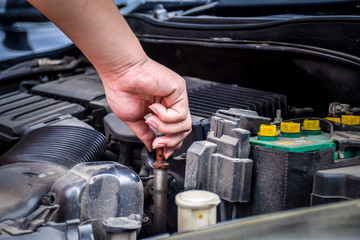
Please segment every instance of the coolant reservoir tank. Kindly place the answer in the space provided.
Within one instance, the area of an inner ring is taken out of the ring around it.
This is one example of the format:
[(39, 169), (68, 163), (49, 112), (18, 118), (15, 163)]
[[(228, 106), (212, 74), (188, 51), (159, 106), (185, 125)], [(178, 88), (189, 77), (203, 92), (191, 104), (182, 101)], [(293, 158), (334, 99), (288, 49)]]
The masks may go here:
[(215, 224), (216, 222), (216, 206), (220, 203), (220, 199), (217, 194), (208, 191), (200, 190), (191, 190), (180, 193), (176, 196), (176, 203), (178, 207), (178, 232), (182, 232), (186, 231), (195, 230), (205, 226)]

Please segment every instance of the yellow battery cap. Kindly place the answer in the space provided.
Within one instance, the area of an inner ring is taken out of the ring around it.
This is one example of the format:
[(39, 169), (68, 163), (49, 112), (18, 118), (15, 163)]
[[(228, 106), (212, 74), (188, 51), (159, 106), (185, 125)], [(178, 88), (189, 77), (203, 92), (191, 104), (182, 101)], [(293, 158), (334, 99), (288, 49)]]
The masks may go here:
[(318, 120), (313, 120), (305, 119), (303, 123), (302, 129), (304, 130), (311, 131), (317, 131), (321, 130), (320, 125), (320, 121)]
[(278, 135), (276, 127), (276, 125), (269, 125), (261, 124), (260, 128), (260, 132), (259, 130), (258, 135), (260, 136), (273, 137)]
[(341, 118), (339, 117), (327, 117), (324, 119), (329, 120), (335, 122), (341, 123)]
[(360, 125), (360, 116), (353, 116), (353, 121), (354, 125)]
[(360, 125), (360, 116), (350, 115), (342, 115), (341, 117), (341, 121), (343, 124), (354, 125)]
[(300, 133), (300, 123), (288, 122), (281, 122), (280, 128), (281, 132), (286, 133)]

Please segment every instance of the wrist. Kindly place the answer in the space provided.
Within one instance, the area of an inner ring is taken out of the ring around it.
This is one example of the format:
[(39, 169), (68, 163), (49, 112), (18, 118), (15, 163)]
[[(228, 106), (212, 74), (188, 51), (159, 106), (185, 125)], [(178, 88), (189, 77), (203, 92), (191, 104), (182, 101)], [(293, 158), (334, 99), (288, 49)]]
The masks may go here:
[(148, 56), (142, 51), (139, 51), (134, 54), (134, 52), (130, 54), (124, 56), (111, 62), (98, 64), (93, 64), (94, 66), (97, 70), (103, 81), (112, 81), (121, 78), (121, 76), (125, 75), (125, 74), (133, 69), (141, 67), (143, 65), (150, 60)]

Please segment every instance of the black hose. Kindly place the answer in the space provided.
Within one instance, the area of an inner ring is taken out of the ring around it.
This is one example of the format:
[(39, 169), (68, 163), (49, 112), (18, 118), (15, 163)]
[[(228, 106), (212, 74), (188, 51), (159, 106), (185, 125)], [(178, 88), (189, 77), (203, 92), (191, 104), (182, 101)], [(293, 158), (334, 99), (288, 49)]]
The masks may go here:
[(313, 115), (315, 111), (314, 109), (309, 107), (299, 108), (291, 107), (293, 108), (288, 109), (288, 114), (290, 117), (291, 118), (296, 118), (306, 116), (311, 116)]
[(86, 59), (81, 59), (83, 58), (79, 59), (76, 59), (66, 64), (56, 65), (49, 65), (36, 67), (22, 68), (21, 68), (17, 70), (9, 71), (3, 71), (0, 75), (0, 83), (18, 79), (29, 78), (45, 74), (55, 73), (66, 72), (74, 70), (78, 67), (83, 64), (89, 64), (89, 61)]
[(144, 165), (151, 171), (152, 171), (153, 167), (153, 163), (155, 162), (154, 157), (152, 157), (150, 153), (147, 149), (148, 148), (144, 147), (141, 152), (141, 160), (142, 160)]
[(70, 168), (81, 162), (88, 162), (100, 160), (102, 155), (105, 150), (107, 142), (105, 136), (99, 132), (94, 130), (80, 127), (68, 126), (47, 126), (31, 131), (26, 135), (12, 148), (0, 158), (0, 166), (18, 162), (48, 162), (58, 164), (68, 168)]

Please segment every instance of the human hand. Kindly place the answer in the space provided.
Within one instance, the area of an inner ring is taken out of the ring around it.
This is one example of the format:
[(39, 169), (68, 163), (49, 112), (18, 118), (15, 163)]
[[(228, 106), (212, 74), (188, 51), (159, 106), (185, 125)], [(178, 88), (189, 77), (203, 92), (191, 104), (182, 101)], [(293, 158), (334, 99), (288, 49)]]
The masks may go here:
[[(176, 73), (147, 57), (124, 70), (123, 68), (113, 71), (99, 72), (103, 82), (108, 103), (113, 112), (131, 129), (146, 146), (150, 150), (158, 148), (164, 148), (164, 154), (165, 158), (170, 157), (176, 150), (180, 148), (183, 140), (191, 131), (191, 121), (188, 103), (185, 80)], [(149, 125), (154, 127), (160, 132), (166, 135), (156, 137), (154, 132), (150, 129)], [(149, 113), (153, 113), (145, 121), (144, 116)]]
[[(149, 150), (153, 148), (164, 148), (164, 156), (167, 158), (181, 146), (183, 139), (191, 132), (191, 122), (188, 104), (185, 82), (181, 77), (169, 69), (148, 58), (144, 52), (138, 40), (127, 24), (112, 0), (32, 0), (28, 0), (60, 28), (79, 48), (91, 62), (98, 71), (102, 79), (109, 105), (113, 111), (139, 138), (145, 144)], [(149, 129), (149, 125), (153, 126), (166, 135), (155, 138), (154, 132)], [(147, 118), (146, 123), (143, 117), (149, 113), (155, 114)]]

